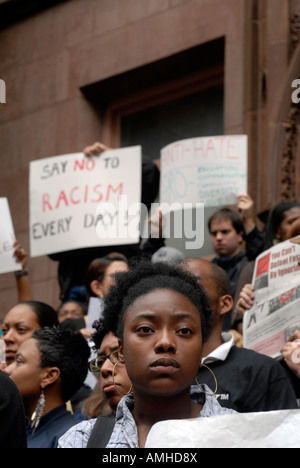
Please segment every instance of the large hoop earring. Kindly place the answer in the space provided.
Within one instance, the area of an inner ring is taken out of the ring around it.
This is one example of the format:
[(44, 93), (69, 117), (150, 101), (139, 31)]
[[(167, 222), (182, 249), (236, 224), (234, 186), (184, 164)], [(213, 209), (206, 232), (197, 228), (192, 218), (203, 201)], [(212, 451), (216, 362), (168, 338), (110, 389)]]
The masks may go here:
[(115, 387), (116, 390), (120, 395), (125, 396), (131, 393), (132, 391), (132, 383), (127, 393), (123, 394), (124, 393), (120, 392), (115, 383), (115, 369), (118, 364), (122, 362), (120, 360), (116, 362), (113, 367), (113, 374), (112, 372), (113, 383)]
[(196, 377), (195, 376), (195, 380), (198, 386), (202, 391), (204, 393), (209, 396), (214, 396), (217, 392), (218, 388), (218, 384), (217, 379), (214, 373), (207, 365), (203, 364), (202, 363), (201, 367), (204, 367), (209, 370), (213, 377), (215, 382), (216, 388), (215, 386), (215, 391), (212, 393), (205, 392), (202, 388), (198, 381)]

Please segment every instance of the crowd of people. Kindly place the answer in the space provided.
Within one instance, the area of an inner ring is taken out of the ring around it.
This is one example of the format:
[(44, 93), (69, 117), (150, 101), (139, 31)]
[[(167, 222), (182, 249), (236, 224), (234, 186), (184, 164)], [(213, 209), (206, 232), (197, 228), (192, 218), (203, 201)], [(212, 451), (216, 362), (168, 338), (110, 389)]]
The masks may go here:
[[(281, 202), (272, 209), (263, 228), (257, 227), (254, 203), (250, 195), (239, 195), (236, 208), (222, 207), (211, 216), (208, 225), (215, 255), (205, 258), (185, 258), (182, 253), (164, 245), (161, 212), (156, 220), (158, 235), (141, 245), (114, 247), (114, 251), (100, 247), (52, 255), (51, 259), (59, 262), (58, 271), (61, 303), (57, 311), (47, 304), (35, 300), (27, 267), (29, 257), (20, 242), (16, 240), (14, 255), (23, 268), (15, 274), (19, 301), (5, 315), (2, 325), (2, 337), (6, 346), (6, 362), (0, 364), (0, 446), (22, 448), (131, 448), (144, 447), (150, 430), (155, 423), (165, 420), (199, 418), (244, 413), (297, 409), (300, 396), (300, 364), (291, 358), (296, 349), (300, 349), (300, 329), (290, 337), (281, 351), (281, 361), (245, 348), (243, 344), (243, 319), (245, 312), (253, 306), (255, 292), (251, 282), (255, 258), (271, 246), (300, 234), (300, 202)], [(159, 176), (155, 163), (143, 158), (143, 201), (149, 207), (157, 195)], [(98, 142), (84, 149), (85, 155), (99, 154), (107, 148)], [(97, 320), (89, 324), (89, 314), (91, 302), (97, 305)]]

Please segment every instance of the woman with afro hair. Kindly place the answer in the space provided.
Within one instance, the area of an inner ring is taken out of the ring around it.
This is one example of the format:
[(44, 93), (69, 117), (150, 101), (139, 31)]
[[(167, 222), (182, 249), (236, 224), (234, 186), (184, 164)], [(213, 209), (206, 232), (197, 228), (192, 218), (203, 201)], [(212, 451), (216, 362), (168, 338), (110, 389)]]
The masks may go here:
[[(103, 318), (93, 326), (97, 329), (93, 339), (97, 344), (97, 336), (103, 336), (104, 330), (114, 333), (119, 340), (118, 360), (113, 366), (112, 372), (124, 363), (132, 385), (132, 392), (123, 396), (118, 405), (113, 429), (106, 448), (144, 448), (150, 428), (158, 421), (215, 416), (235, 412), (221, 407), (207, 385), (201, 385), (195, 380), (198, 370), (201, 366), (202, 346), (209, 334), (211, 310), (205, 291), (198, 283), (196, 278), (187, 272), (163, 263), (142, 262), (127, 272), (116, 275), (115, 283), (106, 298)], [(59, 442), (59, 447), (85, 447), (95, 424), (95, 419), (84, 422), (67, 432)]]

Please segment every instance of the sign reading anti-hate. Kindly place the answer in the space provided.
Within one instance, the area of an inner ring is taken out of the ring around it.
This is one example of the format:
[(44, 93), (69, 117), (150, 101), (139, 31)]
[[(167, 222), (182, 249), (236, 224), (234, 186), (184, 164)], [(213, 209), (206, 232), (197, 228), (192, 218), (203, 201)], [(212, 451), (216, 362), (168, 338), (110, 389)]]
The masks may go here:
[(220, 136), (202, 137), (183, 140), (172, 143), (161, 150), (161, 175), (160, 198), (161, 203), (166, 203), (170, 205), (174, 203), (204, 203), (205, 207), (236, 204), (238, 194), (247, 194), (247, 165), (248, 143), (247, 135), (224, 135)]
[[(130, 211), (130, 207), (139, 205), (141, 201), (141, 146), (123, 148), (107, 151), (96, 157), (87, 157), (82, 153), (66, 154), (33, 161), (30, 164), (29, 186), (30, 198), (30, 253), (33, 257), (88, 247), (117, 245), (135, 243), (139, 241), (139, 214), (136, 210)], [(128, 229), (131, 221), (135, 221), (136, 229)]]
[(5, 273), (21, 270), (22, 268), (20, 264), (16, 262), (16, 260), (13, 256), (14, 249), (13, 245), (15, 240), (15, 234), (8, 202), (7, 198), (3, 197), (0, 200), (0, 274)]

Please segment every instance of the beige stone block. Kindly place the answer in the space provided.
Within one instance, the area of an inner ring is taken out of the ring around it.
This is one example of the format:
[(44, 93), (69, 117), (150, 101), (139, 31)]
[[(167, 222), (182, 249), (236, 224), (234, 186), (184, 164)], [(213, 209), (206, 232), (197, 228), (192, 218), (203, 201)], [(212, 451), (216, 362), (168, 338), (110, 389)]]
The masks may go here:
[(61, 154), (73, 152), (81, 152), (84, 147), (102, 139), (102, 122), (101, 117), (96, 111), (92, 104), (85, 99), (82, 94), (64, 102), (57, 106), (57, 129), (56, 133), (57, 141), (57, 154)]

